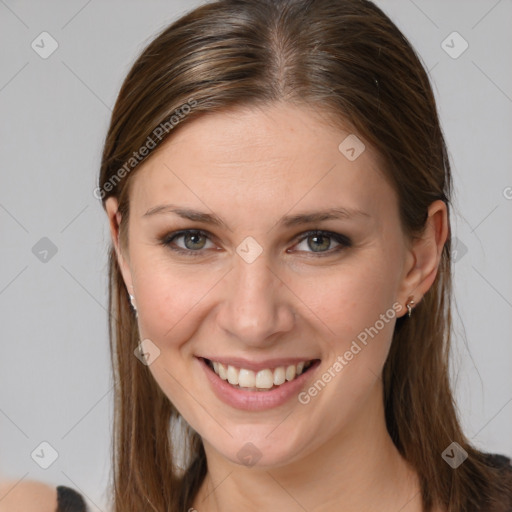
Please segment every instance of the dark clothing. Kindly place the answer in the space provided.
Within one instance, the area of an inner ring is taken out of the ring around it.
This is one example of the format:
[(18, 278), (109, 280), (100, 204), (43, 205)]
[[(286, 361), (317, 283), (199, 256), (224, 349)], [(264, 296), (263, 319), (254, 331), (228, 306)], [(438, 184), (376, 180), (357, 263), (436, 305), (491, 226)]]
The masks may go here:
[(489, 465), (497, 468), (507, 474), (506, 482), (508, 485), (508, 490), (504, 492), (501, 496), (496, 499), (496, 505), (491, 505), (490, 508), (483, 508), (481, 512), (512, 512), (512, 463), (511, 459), (503, 455), (497, 454), (487, 454), (487, 460)]
[(62, 486), (57, 486), (57, 500), (58, 506), (56, 512), (88, 512), (88, 509), (82, 496), (74, 490), (68, 487)]

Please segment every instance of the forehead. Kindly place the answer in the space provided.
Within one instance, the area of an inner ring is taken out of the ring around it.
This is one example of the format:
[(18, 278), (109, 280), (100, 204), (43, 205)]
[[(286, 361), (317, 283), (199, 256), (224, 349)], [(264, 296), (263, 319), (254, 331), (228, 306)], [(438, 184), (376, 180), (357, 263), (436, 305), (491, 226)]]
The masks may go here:
[(242, 209), (278, 213), (296, 208), (301, 210), (319, 207), (333, 207), (360, 208), (375, 216), (381, 207), (391, 206), (396, 200), (394, 192), (383, 175), (378, 154), (348, 129), (336, 127), (314, 109), (283, 104), (262, 108), (242, 108), (202, 116), (181, 126), (148, 161), (144, 163), (133, 178), (131, 203), (140, 215), (159, 204), (181, 201), (183, 205), (213, 209), (224, 209), (228, 204), (234, 213)]

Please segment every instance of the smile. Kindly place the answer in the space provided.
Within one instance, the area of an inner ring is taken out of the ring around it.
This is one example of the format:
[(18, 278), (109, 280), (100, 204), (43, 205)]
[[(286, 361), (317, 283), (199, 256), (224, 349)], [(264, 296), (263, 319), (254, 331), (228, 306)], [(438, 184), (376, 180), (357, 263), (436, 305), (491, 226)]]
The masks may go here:
[(253, 412), (266, 410), (281, 406), (291, 402), (297, 404), (297, 396), (301, 391), (314, 377), (316, 372), (320, 365), (320, 359), (283, 358), (258, 362), (236, 357), (224, 358), (211, 355), (211, 359), (203, 357), (195, 357), (197, 362), (212, 390), (219, 400), (234, 408)]
[(308, 369), (312, 365), (313, 361), (302, 361), (296, 364), (271, 368), (266, 368), (256, 371), (231, 365), (227, 365), (219, 362), (206, 359), (205, 360), (210, 367), (222, 380), (226, 381), (234, 387), (238, 389), (244, 389), (248, 391), (259, 391), (275, 389), (285, 383), (295, 379)]

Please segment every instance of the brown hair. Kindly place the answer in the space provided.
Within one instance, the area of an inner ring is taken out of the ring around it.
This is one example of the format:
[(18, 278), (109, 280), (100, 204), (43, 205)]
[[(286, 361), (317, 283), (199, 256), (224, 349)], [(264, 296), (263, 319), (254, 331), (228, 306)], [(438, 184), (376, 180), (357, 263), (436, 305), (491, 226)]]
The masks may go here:
[[(452, 187), (449, 161), (428, 76), (410, 44), (389, 18), (371, 2), (362, 0), (221, 0), (199, 7), (164, 30), (140, 55), (123, 83), (113, 113), (103, 153), (98, 189), (102, 200), (116, 196), (121, 214), (120, 241), (125, 246), (129, 206), (129, 184), (139, 165), (180, 126), (208, 112), (217, 112), (241, 105), (266, 105), (279, 101), (312, 106), (331, 120), (349, 126), (382, 156), (386, 176), (398, 193), (401, 223), (408, 238), (422, 234), (430, 203), (441, 198), (449, 208)], [(482, 452), (471, 446), (461, 430), (451, 392), (448, 368), (451, 328), (450, 300), (452, 293), (450, 239), (448, 235), (436, 279), (411, 316), (397, 319), (392, 346), (383, 373), (386, 420), (389, 433), (400, 452), (419, 473), (425, 512), (438, 504), (452, 511), (478, 510), (505, 486)], [(145, 510), (183, 512), (190, 507), (206, 473), (206, 458), (199, 435), (188, 429), (185, 472), (180, 471), (177, 447), (172, 434), (181, 417), (153, 379), (148, 369), (132, 355), (138, 341), (138, 328), (114, 252), (111, 246), (109, 295), (111, 352), (116, 386), (113, 463), (113, 511), (122, 512)], [(454, 440), (468, 452), (468, 459), (454, 471), (440, 456)]]

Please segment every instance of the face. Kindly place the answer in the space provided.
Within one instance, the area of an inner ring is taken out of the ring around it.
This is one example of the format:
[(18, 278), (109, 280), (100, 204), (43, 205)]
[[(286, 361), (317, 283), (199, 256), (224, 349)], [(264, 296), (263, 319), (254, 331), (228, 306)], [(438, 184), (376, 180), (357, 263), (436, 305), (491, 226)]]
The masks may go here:
[[(208, 450), (236, 463), (278, 466), (298, 460), (336, 438), (348, 434), (364, 411), (370, 410), (381, 397), (380, 376), (389, 349), (396, 319), (406, 313), (405, 303), (411, 290), (412, 253), (400, 227), (397, 196), (382, 174), (378, 157), (369, 145), (361, 152), (349, 130), (335, 129), (312, 110), (283, 104), (263, 108), (241, 109), (204, 116), (184, 125), (132, 177), (127, 249), (118, 255), (127, 289), (135, 296), (141, 340), (150, 340), (152, 349), (160, 351), (149, 368), (159, 386), (194, 430), (200, 434)], [(110, 198), (107, 207), (111, 218), (115, 218), (116, 201)], [(207, 361), (215, 362), (219, 377)]]

